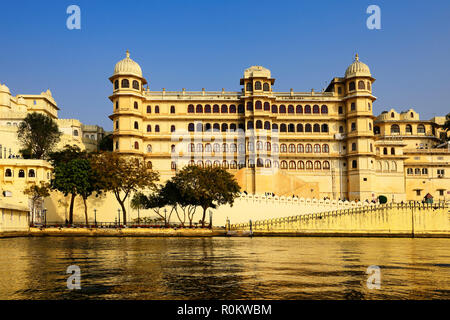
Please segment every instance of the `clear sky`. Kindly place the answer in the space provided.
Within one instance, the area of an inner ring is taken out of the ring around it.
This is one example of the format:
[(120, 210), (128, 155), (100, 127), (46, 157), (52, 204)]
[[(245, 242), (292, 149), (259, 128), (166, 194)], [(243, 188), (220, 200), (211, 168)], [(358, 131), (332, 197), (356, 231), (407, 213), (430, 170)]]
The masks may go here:
[[(240, 90), (239, 80), (245, 68), (254, 65), (262, 65), (270, 69), (276, 79), (274, 91), (288, 91), (291, 87), (296, 91), (322, 90), (334, 76), (342, 76), (356, 53), (369, 66), (376, 81), (373, 90), (378, 99), (374, 106), (375, 114), (392, 107), (400, 111), (413, 107), (425, 119), (450, 112), (448, 96), (450, 91), (450, 0), (415, 1), (411, 0), (380, 1), (376, 0), (308, 1), (257, 0), (161, 1), (102, 1), (98, 0), (82, 1), (10, 1), (2, 0), (0, 7), (0, 83), (6, 83), (14, 94), (37, 94), (50, 88), (60, 108), (59, 118), (76, 118), (87, 124), (98, 124), (109, 130), (113, 127), (107, 116), (112, 113), (112, 104), (107, 97), (113, 92), (108, 77), (112, 75), (115, 63), (125, 57), (126, 48), (130, 50), (131, 58), (140, 64), (152, 90), (180, 90), (184, 88), (188, 90)], [(373, 3), (381, 8), (381, 30), (370, 30), (366, 27), (367, 7)], [(75, 4), (81, 8), (81, 30), (67, 30), (67, 6)]]

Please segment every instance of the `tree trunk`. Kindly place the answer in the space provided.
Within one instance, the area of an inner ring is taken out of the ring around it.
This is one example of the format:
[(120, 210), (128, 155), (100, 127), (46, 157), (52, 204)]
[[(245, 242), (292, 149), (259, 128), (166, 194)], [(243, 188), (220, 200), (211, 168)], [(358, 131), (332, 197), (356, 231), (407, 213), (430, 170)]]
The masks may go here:
[(88, 224), (88, 218), (87, 205), (86, 198), (83, 197), (83, 200), (85, 212), (85, 217), (86, 227)]
[(202, 228), (204, 228), (205, 224), (206, 211), (208, 207), (203, 207), (203, 211), (202, 222)]
[(74, 201), (76, 196), (75, 194), (71, 194), (71, 199), (69, 211), (69, 224), (73, 225), (73, 213)]
[(126, 210), (125, 206), (124, 201), (119, 201), (120, 205), (122, 209), (123, 215), (123, 225), (126, 225), (127, 224), (126, 215)]

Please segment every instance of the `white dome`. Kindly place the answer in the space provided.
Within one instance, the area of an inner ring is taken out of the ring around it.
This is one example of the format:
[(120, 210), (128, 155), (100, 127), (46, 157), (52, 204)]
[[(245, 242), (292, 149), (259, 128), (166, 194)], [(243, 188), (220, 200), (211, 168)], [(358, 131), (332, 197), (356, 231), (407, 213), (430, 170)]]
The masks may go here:
[(348, 67), (346, 71), (345, 76), (347, 78), (358, 76), (367, 76), (371, 77), (370, 69), (367, 65), (360, 61), (359, 62), (359, 58), (358, 54), (356, 54), (354, 62)]
[(126, 58), (120, 61), (115, 65), (114, 74), (115, 75), (133, 75), (142, 78), (142, 72), (141, 68), (138, 63), (137, 63), (130, 58), (130, 55), (128, 49), (126, 53)]

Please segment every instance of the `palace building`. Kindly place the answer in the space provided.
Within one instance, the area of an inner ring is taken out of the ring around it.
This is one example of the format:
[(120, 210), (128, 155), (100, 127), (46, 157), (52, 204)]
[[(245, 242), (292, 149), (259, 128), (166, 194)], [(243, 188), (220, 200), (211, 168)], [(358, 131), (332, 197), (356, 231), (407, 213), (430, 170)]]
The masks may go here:
[(126, 58), (116, 64), (113, 75), (109, 79), (113, 85), (113, 94), (109, 97), (113, 104), (113, 113), (109, 116), (113, 122), (114, 152), (142, 158), (149, 166), (160, 172), (163, 181), (171, 177), (186, 164), (222, 166), (233, 173), (241, 186), (248, 193), (271, 193), (287, 196), (358, 200), (373, 200), (379, 195), (386, 195), (390, 201), (421, 200), (429, 192), (436, 200), (450, 197), (450, 151), (446, 142), (448, 135), (444, 130), (445, 116), (423, 121), (413, 109), (399, 113), (394, 110), (384, 112), (377, 117), (373, 115), (373, 104), (377, 98), (373, 95), (374, 78), (368, 66), (359, 60), (358, 55), (342, 77), (333, 78), (326, 89), (320, 92), (275, 91), (275, 80), (268, 69), (261, 66), (253, 66), (245, 70), (240, 82), (240, 91), (167, 91), (151, 91), (138, 63), (131, 59), (127, 50)]

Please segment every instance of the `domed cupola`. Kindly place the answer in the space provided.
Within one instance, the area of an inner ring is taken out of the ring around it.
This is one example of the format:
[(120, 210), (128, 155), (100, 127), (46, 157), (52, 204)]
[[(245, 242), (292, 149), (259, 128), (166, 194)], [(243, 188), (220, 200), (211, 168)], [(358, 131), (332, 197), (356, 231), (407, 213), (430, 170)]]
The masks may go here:
[(118, 62), (115, 66), (114, 72), (114, 76), (119, 75), (131, 75), (136, 76), (140, 78), (143, 78), (142, 74), (142, 70), (138, 63), (131, 59), (129, 51), (127, 49), (126, 54), (126, 58)]
[(359, 58), (358, 54), (356, 54), (354, 62), (348, 67), (345, 74), (345, 78), (360, 77), (367, 77), (365, 76), (371, 77), (371, 75), (369, 67), (364, 63), (360, 61), (359, 62)]

